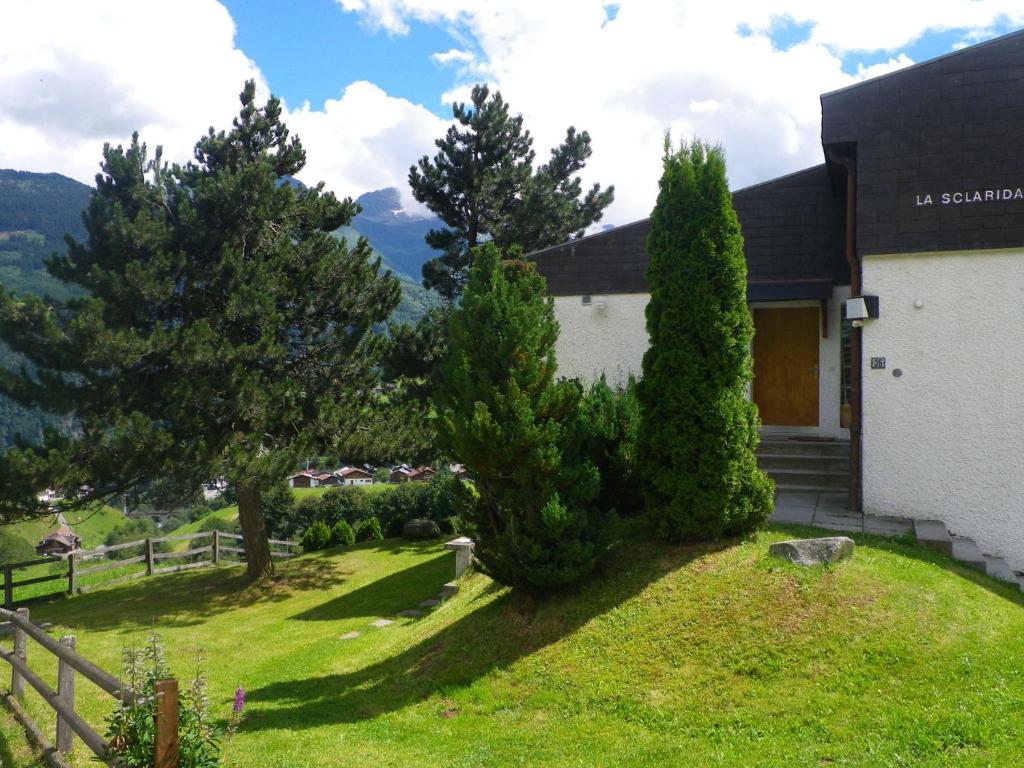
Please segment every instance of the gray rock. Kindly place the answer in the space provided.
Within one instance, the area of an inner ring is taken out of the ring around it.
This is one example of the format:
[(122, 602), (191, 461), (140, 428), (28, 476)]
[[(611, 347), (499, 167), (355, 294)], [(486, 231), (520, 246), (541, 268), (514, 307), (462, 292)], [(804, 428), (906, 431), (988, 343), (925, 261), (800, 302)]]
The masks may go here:
[(395, 621), (381, 618), (372, 622), (371, 622), (370, 626), (377, 627), (385, 627), (393, 624)]
[(415, 540), (431, 539), (440, 537), (441, 533), (438, 526), (434, 521), (427, 519), (413, 519), (408, 521), (404, 524), (402, 534), (403, 538)]
[(785, 541), (773, 543), (769, 547), (769, 553), (774, 556), (785, 558), (798, 565), (819, 565), (837, 562), (851, 556), (855, 545), (853, 540), (844, 536)]

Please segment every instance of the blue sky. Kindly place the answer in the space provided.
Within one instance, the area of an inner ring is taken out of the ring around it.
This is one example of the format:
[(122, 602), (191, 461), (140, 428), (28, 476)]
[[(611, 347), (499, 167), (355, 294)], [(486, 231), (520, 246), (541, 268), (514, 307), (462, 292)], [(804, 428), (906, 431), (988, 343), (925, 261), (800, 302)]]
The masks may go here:
[(421, 104), (440, 116), (449, 117), (451, 111), (440, 102), (440, 95), (454, 86), (454, 71), (430, 60), (431, 53), (466, 47), (466, 39), (456, 39), (445, 24), (428, 24), (412, 20), (409, 34), (398, 35), (370, 27), (355, 13), (346, 12), (333, 0), (303, 0), (297, 3), (278, 0), (223, 0), (237, 26), (236, 44), (264, 71), (274, 92), (294, 108), (308, 100), (313, 108), (320, 108), (326, 99), (337, 99), (346, 85), (359, 79), (374, 82), (390, 94)]

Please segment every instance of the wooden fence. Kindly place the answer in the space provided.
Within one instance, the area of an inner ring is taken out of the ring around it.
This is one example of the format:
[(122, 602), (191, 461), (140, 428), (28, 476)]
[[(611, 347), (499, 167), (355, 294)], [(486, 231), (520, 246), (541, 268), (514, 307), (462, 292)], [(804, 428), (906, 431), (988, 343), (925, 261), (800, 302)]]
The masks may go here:
[[(114, 698), (126, 704), (138, 703), (135, 692), (124, 686), (121, 680), (98, 667), (75, 651), (75, 636), (64, 636), (56, 640), (30, 621), (28, 608), (20, 608), (15, 612), (0, 608), (0, 616), (14, 635), (13, 650), (0, 649), (0, 657), (11, 666), (10, 689), (3, 694), (4, 703), (42, 751), (44, 761), (53, 768), (66, 768), (65, 757), (73, 749), (76, 734), (94, 756), (111, 766), (123, 765), (118, 759), (108, 757), (108, 742), (75, 711), (76, 672)], [(155, 747), (157, 768), (178, 768), (178, 703), (177, 680), (160, 680), (156, 686)], [(55, 744), (50, 742), (43, 730), (29, 715), (23, 706), (24, 686), (26, 681), (56, 714)], [(28, 642), (30, 638), (57, 660), (57, 691), (53, 689), (36, 674), (28, 664)]]
[[(103, 585), (149, 576), (204, 567), (222, 563), (245, 563), (245, 550), (242, 535), (218, 531), (208, 531), (199, 533), (149, 538), (88, 550), (75, 550), (64, 558), (43, 558), (2, 566), (4, 606), (9, 612), (15, 605), (14, 588), (64, 579), (66, 587), (59, 590), (74, 594)], [(271, 539), (270, 544), (272, 557), (290, 557), (295, 555), (296, 542)], [(48, 565), (52, 567), (55, 563), (63, 565), (58, 572), (16, 580), (16, 572)], [(177, 551), (159, 551), (159, 544), (189, 541), (189, 548)], [(110, 558), (137, 547), (141, 554)], [(108, 572), (109, 578), (100, 579), (88, 578), (89, 583), (85, 584), (84, 579)], [(192, 543), (203, 539), (213, 539), (197, 547)], [(184, 561), (160, 566), (163, 561)], [(131, 568), (144, 563), (143, 570)], [(104, 561), (97, 565), (91, 565), (95, 561)]]

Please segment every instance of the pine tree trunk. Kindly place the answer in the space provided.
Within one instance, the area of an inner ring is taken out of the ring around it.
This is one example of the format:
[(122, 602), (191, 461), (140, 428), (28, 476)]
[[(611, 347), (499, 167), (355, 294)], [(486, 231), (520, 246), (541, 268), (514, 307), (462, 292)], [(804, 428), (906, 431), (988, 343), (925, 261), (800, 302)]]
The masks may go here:
[(248, 576), (254, 580), (272, 576), (274, 571), (270, 548), (261, 506), (261, 500), (258, 486), (238, 487), (239, 517), (246, 553)]

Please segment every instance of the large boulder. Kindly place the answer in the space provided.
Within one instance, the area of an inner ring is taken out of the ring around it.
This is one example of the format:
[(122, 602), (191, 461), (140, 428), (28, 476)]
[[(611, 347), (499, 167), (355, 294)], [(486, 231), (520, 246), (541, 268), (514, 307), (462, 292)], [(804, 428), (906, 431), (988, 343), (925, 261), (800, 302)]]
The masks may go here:
[(834, 563), (851, 556), (854, 550), (855, 544), (853, 540), (843, 536), (783, 541), (774, 543), (769, 546), (769, 553), (774, 556), (783, 557), (798, 565), (808, 566)]
[(403, 538), (414, 540), (430, 539), (440, 537), (441, 533), (438, 525), (434, 521), (427, 519), (411, 519), (404, 524), (402, 534)]

